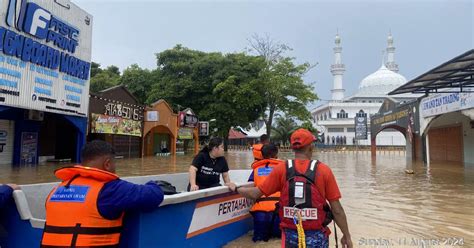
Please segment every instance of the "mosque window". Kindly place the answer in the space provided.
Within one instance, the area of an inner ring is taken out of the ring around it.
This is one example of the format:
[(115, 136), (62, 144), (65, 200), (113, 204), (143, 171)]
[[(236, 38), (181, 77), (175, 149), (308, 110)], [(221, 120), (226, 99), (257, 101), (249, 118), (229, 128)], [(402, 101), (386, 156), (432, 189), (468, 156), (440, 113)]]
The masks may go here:
[(357, 114), (356, 112), (356, 117), (367, 117), (367, 113), (366, 113), (361, 109)]
[(347, 113), (343, 110), (341, 110), (338, 114), (337, 112), (337, 117), (338, 119), (343, 118), (348, 118), (348, 113)]

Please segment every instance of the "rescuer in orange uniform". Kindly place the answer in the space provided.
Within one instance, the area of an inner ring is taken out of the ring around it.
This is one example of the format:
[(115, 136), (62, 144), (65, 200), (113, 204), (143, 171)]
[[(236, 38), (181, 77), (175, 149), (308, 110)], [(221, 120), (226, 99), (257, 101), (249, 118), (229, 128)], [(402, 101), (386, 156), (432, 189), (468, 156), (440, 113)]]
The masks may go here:
[(268, 135), (264, 134), (260, 137), (260, 143), (255, 144), (252, 146), (253, 154), (255, 161), (257, 161), (263, 159), (262, 151), (262, 147), (267, 144), (269, 144), (269, 139)]
[[(260, 240), (267, 241), (272, 237), (280, 237), (281, 233), (279, 227), (278, 209), (277, 205), (280, 196), (280, 192), (277, 192), (267, 197), (263, 196), (257, 199), (250, 211), (254, 220), (254, 231), (252, 240), (255, 242)], [(273, 144), (267, 144), (262, 147), (263, 159), (255, 161), (252, 165), (253, 170), (248, 181), (254, 181), (254, 185), (257, 186), (261, 185), (266, 179), (275, 166), (282, 166), (278, 165), (283, 161), (277, 159), (278, 155), (278, 148)]]

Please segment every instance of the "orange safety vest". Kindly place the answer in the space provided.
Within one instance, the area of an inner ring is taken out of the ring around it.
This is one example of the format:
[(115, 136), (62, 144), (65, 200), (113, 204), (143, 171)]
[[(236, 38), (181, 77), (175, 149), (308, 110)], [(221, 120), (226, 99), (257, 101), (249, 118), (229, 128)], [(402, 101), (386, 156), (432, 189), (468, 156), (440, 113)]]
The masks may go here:
[(118, 247), (122, 225), (123, 215), (115, 220), (109, 220), (100, 215), (97, 206), (98, 195), (105, 183), (118, 179), (119, 177), (115, 174), (98, 169), (80, 166), (72, 166), (59, 169), (55, 171), (56, 177), (63, 180), (60, 184), (51, 191), (46, 200), (46, 222), (41, 243), (41, 247)]
[[(272, 170), (276, 166), (282, 166), (280, 160), (274, 159), (265, 159), (254, 162), (252, 165), (254, 180), (254, 185), (257, 186), (262, 184), (266, 179)], [(271, 212), (275, 211), (276, 206), (275, 205), (279, 200), (280, 196), (280, 192), (277, 192), (267, 197), (263, 196), (256, 200), (255, 204), (253, 206), (250, 211), (258, 211)]]
[(261, 160), (263, 159), (262, 150), (263, 144), (255, 144), (252, 146), (253, 150), (253, 154), (254, 158), (256, 161)]

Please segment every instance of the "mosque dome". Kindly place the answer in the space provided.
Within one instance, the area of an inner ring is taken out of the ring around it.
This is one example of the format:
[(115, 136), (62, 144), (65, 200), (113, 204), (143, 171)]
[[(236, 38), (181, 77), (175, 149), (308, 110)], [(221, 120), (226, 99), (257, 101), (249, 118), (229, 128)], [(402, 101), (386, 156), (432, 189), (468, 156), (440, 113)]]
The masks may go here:
[(366, 93), (367, 95), (380, 94), (386, 94), (392, 90), (406, 83), (407, 81), (405, 77), (400, 74), (387, 69), (385, 65), (382, 65), (377, 71), (369, 75), (362, 80), (359, 85), (359, 93)]

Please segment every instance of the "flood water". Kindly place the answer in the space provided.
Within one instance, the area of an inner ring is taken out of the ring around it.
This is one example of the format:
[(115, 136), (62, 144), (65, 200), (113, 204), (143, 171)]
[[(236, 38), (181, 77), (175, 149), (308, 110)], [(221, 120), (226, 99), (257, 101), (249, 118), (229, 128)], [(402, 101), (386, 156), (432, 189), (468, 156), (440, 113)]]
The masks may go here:
[[(313, 157), (323, 161), (331, 167), (337, 179), (342, 195), (341, 201), (347, 215), (353, 243), (357, 247), (474, 247), (474, 164), (456, 164), (444, 163), (432, 164), (428, 167), (420, 163), (414, 165), (414, 174), (405, 174), (406, 162), (403, 154), (391, 153), (378, 155), (376, 161), (372, 161), (369, 153), (316, 152)], [(180, 155), (168, 157), (152, 157), (140, 159), (128, 159), (118, 160), (117, 173), (121, 176), (144, 175), (182, 172), (186, 172), (192, 160), (192, 155)], [(0, 166), (0, 182), (24, 184), (55, 181), (53, 170), (64, 165), (47, 164), (34, 167), (12, 168), (8, 166)], [(225, 155), (231, 169), (249, 169), (253, 158), (250, 151), (230, 151)], [(279, 247), (280, 240), (271, 240), (267, 243), (252, 243), (250, 233), (227, 245), (227, 247)], [(292, 158), (292, 153), (281, 153), (280, 158)], [(331, 247), (334, 247), (334, 235), (331, 235)]]

